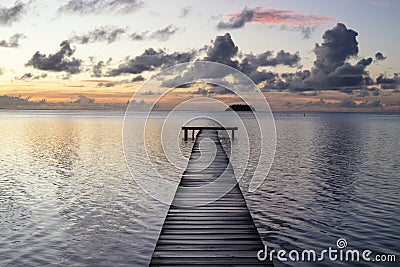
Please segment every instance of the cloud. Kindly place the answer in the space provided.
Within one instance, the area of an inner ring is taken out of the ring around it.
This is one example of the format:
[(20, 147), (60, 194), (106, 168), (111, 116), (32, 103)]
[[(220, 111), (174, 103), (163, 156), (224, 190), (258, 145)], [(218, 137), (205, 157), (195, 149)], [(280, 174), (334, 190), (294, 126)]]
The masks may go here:
[(49, 54), (48, 56), (37, 51), (32, 57), (26, 64), (26, 66), (31, 66), (37, 69), (48, 71), (60, 72), (64, 71), (68, 74), (75, 74), (81, 72), (82, 60), (76, 59), (73, 55), (75, 51), (70, 46), (69, 41), (63, 41), (60, 45), (60, 50), (54, 54)]
[(284, 30), (298, 31), (302, 33), (303, 38), (310, 38), (311, 34), (318, 25), (327, 25), (332, 24), (333, 18), (328, 16), (308, 15), (293, 11), (260, 7), (252, 8), (245, 7), (240, 11), (226, 15), (224, 19), (217, 24), (217, 28), (221, 30), (243, 28), (248, 23), (254, 23), (267, 24), (273, 26), (280, 26), (279, 29)]
[(66, 13), (89, 14), (99, 14), (105, 12), (113, 12), (125, 14), (131, 13), (143, 7), (144, 2), (139, 0), (69, 0), (66, 4), (59, 7), (58, 12), (61, 13)]
[(358, 33), (352, 30), (347, 28), (344, 24), (338, 23), (334, 28), (326, 31), (323, 36), (324, 42), (321, 44), (316, 44), (314, 51), (316, 55), (317, 59), (314, 63), (317, 71), (331, 72), (344, 63), (346, 59), (357, 55), (359, 51), (358, 47), (358, 43), (356, 39)]
[(13, 6), (8, 8), (6, 7), (0, 7), (0, 25), (3, 26), (10, 26), (15, 22), (19, 21), (24, 13), (25, 13), (27, 4), (17, 1), (16, 1)]
[(378, 61), (382, 61), (388, 58), (384, 56), (381, 52), (377, 52), (375, 55), (375, 60)]
[(120, 84), (119, 82), (101, 82), (96, 85), (99, 87), (107, 87), (105, 88), (113, 87)]
[(158, 68), (164, 68), (180, 63), (187, 62), (192, 60), (196, 54), (196, 51), (182, 52), (178, 52), (168, 53), (162, 49), (157, 50), (150, 48), (145, 50), (142, 54), (132, 59), (128, 58), (125, 62), (119, 65), (118, 67), (111, 70), (108, 73), (109, 76), (117, 76), (123, 74), (139, 74), (145, 71), (152, 71)]
[(128, 33), (126, 29), (120, 27), (114, 26), (105, 26), (99, 27), (87, 33), (78, 35), (77, 33), (68, 40), (71, 42), (75, 42), (81, 44), (85, 44), (97, 42), (106, 42), (109, 44), (115, 42), (125, 34), (132, 40), (134, 41), (153, 40), (157, 40), (161, 42), (169, 40), (179, 29), (179, 28), (171, 24), (153, 32), (146, 31), (141, 33), (136, 32), (134, 33)]
[[(192, 94), (197, 95), (207, 96), (208, 95), (225, 95), (234, 94), (232, 91), (224, 87), (216, 85), (211, 84), (207, 84), (207, 86), (212, 87), (207, 89), (205, 88), (199, 88), (195, 91), (191, 92)], [(192, 84), (188, 84), (189, 88)], [(182, 86), (178, 87), (181, 88), (182, 88)]]
[(113, 87), (119, 85), (121, 85), (129, 83), (130, 81), (126, 79), (118, 81), (111, 81), (101, 82), (97, 84), (97, 87), (107, 87), (105, 88)]
[(95, 99), (93, 98), (89, 98), (83, 95), (79, 95), (77, 100), (76, 98), (76, 100), (71, 102), (71, 103), (76, 104), (84, 105), (91, 104), (95, 104)]
[(356, 102), (350, 99), (345, 99), (339, 102), (327, 102), (322, 98), (321, 97), (320, 101), (310, 101), (304, 104), (301, 105), (304, 107), (319, 107), (350, 108), (382, 108), (385, 106), (384, 105), (380, 100), (370, 101)]
[(249, 54), (245, 56), (245, 60), (246, 60), (252, 64), (256, 66), (272, 66), (274, 67), (278, 65), (284, 65), (292, 67), (297, 65), (300, 61), (301, 57), (300, 59), (299, 53), (296, 53), (292, 54), (288, 52), (281, 50), (274, 56), (272, 51), (267, 51), (263, 53), (257, 55)]
[(129, 35), (130, 39), (132, 39), (134, 41), (142, 41), (148, 38), (148, 32), (144, 32), (140, 33), (136, 32), (137, 33), (132, 33)]
[(260, 71), (258, 67), (267, 67), (269, 66), (274, 67), (278, 65), (283, 65), (293, 67), (299, 63), (301, 59), (298, 53), (291, 54), (291, 53), (280, 50), (274, 57), (274, 53), (272, 51), (268, 51), (261, 53), (257, 55), (251, 54), (245, 54), (237, 68), (248, 76), (257, 84), (263, 82), (265, 82), (270, 85), (272, 83), (277, 82), (278, 75), (270, 71)]
[(179, 28), (171, 24), (163, 28), (153, 32), (146, 31), (141, 33), (135, 32), (137, 33), (132, 33), (129, 35), (130, 39), (136, 41), (151, 40), (166, 41), (170, 39), (179, 29)]
[(301, 35), (303, 39), (310, 39), (313, 33), (317, 28), (317, 25), (304, 25), (294, 26), (284, 25), (280, 25), (278, 28), (279, 30), (284, 31), (290, 31), (299, 32)]
[(366, 97), (370, 95), (369, 91), (365, 89), (361, 89), (363, 90), (358, 90), (357, 92), (357, 96), (360, 97)]
[(20, 77), (16, 77), (17, 80), (38, 80), (42, 78), (46, 78), (48, 74), (44, 73), (40, 75), (34, 75), (31, 73), (26, 73), (24, 74)]
[(192, 12), (192, 8), (189, 6), (182, 8), (180, 12), (180, 17), (184, 18), (186, 17)]
[(171, 24), (166, 27), (161, 29), (154, 32), (150, 35), (150, 39), (155, 39), (161, 41), (166, 41), (177, 32), (179, 28)]
[[(115, 76), (123, 74), (140, 74), (144, 72), (164, 68), (179, 63), (195, 60), (210, 61), (225, 64), (242, 72), (248, 76), (264, 91), (273, 90), (285, 90), (301, 92), (320, 90), (334, 90), (350, 94), (357, 93), (365, 96), (367, 92), (377, 95), (379, 91), (369, 91), (368, 87), (377, 83), (381, 83), (381, 90), (385, 87), (397, 87), (398, 82), (394, 83), (382, 77), (375, 82), (369, 75), (368, 68), (373, 62), (373, 57), (359, 58), (359, 47), (357, 39), (358, 33), (352, 29), (348, 29), (344, 24), (339, 23), (332, 28), (325, 31), (322, 42), (316, 44), (313, 51), (316, 57), (311, 70), (301, 70), (301, 58), (298, 52), (293, 53), (282, 50), (276, 52), (267, 50), (258, 54), (250, 53), (242, 53), (234, 42), (230, 33), (218, 36), (203, 48), (186, 52), (177, 52), (169, 53), (164, 50), (147, 49), (144, 53), (134, 58), (129, 58), (117, 67), (108, 71), (106, 75)], [(195, 75), (185, 73), (168, 80), (163, 80), (163, 85), (168, 86), (192, 79), (196, 79), (200, 77), (190, 77), (186, 75)], [(278, 66), (282, 66), (298, 69), (293, 72), (278, 73), (270, 69)], [(207, 77), (224, 77), (225, 73), (216, 73), (211, 69), (206, 70)], [(203, 57), (199, 56), (205, 53)]]
[(137, 76), (133, 78), (132, 78), (131, 82), (141, 82), (145, 80), (145, 78), (141, 75), (139, 75)]
[(6, 40), (1, 40), (0, 43), (0, 47), (9, 48), (16, 48), (20, 47), (20, 40), (25, 38), (27, 37), (23, 34), (16, 33), (10, 37), (8, 41)]
[(234, 43), (229, 33), (224, 34), (226, 35), (221, 36), (217, 36), (213, 42), (211, 47), (210, 45), (207, 50), (207, 56), (203, 60), (216, 62), (237, 68), (238, 62), (237, 60), (232, 60), (232, 58), (236, 56), (238, 52), (238, 47)]
[(374, 1), (370, 1), (370, 4), (373, 5), (381, 7), (390, 7), (391, 5), (392, 4), (388, 2)]
[(275, 66), (280, 64), (291, 67), (299, 67), (301, 58), (298, 53), (291, 54), (287, 52), (281, 51), (274, 56), (271, 50), (257, 55), (250, 54), (242, 56), (242, 60), (238, 65), (238, 69), (245, 73), (257, 84), (261, 84), (262, 90), (290, 90), (294, 91), (323, 90), (336, 90), (352, 94), (354, 90), (365, 89), (374, 83), (368, 73), (367, 68), (373, 61), (372, 57), (362, 58), (355, 64), (349, 62), (350, 60), (358, 57), (359, 49), (357, 39), (358, 33), (353, 30), (349, 29), (342, 23), (338, 23), (335, 27), (326, 31), (323, 36), (323, 43), (315, 45), (314, 50), (316, 59), (311, 70), (305, 70), (292, 73), (274, 73), (260, 70), (260, 67)]
[(391, 89), (398, 90), (400, 87), (400, 77), (398, 73), (394, 73), (396, 74), (393, 74), (393, 78), (390, 78), (383, 75), (378, 76), (376, 80), (376, 84), (381, 85), (381, 88), (384, 89)]
[(120, 36), (126, 32), (126, 30), (125, 29), (114, 26), (104, 26), (95, 29), (85, 34), (79, 35), (74, 35), (71, 39), (70, 37), (70, 42), (76, 42), (80, 44), (86, 44), (96, 42), (106, 42), (110, 44), (111, 43), (115, 42)]
[(29, 99), (30, 98), (23, 98), (19, 96), (12, 96), (2, 95), (4, 96), (0, 96), (0, 107), (3, 108), (8, 108), (17, 107), (20, 105), (30, 104)]
[(244, 27), (246, 23), (252, 21), (256, 11), (255, 9), (250, 9), (246, 7), (239, 13), (228, 15), (229, 20), (225, 21), (221, 21), (217, 24), (217, 28), (220, 29), (235, 29)]
[(96, 77), (98, 78), (103, 76), (103, 71), (104, 67), (105, 67), (110, 63), (112, 59), (111, 58), (105, 63), (104, 61), (100, 61), (94, 64), (92, 68), (92, 77)]
[(338, 23), (335, 27), (326, 31), (323, 36), (324, 42), (320, 44), (316, 44), (314, 50), (316, 57), (312, 71), (310, 76), (305, 79), (303, 86), (299, 87), (314, 89), (314, 88), (327, 89), (336, 89), (352, 87), (359, 87), (365, 85), (367, 80), (368, 74), (366, 71), (366, 67), (372, 63), (372, 58), (362, 59), (354, 65), (350, 64), (347, 60), (358, 55), (359, 49), (357, 39), (358, 33), (353, 30), (349, 29), (342, 23)]
[[(283, 81), (277, 79), (279, 75), (268, 70), (266, 67), (274, 67), (280, 65), (284, 65), (290, 67), (297, 67), (300, 61), (300, 57), (298, 53), (293, 54), (282, 50), (276, 53), (272, 51), (268, 51), (258, 54), (244, 54), (240, 52), (229, 33), (224, 34), (226, 35), (217, 36), (211, 43), (211, 44), (202, 49), (199, 49), (197, 53), (200, 54), (205, 51), (205, 57), (198, 59), (205, 61), (211, 61), (227, 65), (240, 71), (250, 77), (256, 84), (263, 83), (273, 84), (277, 86), (284, 87)], [(179, 84), (184, 81), (192, 79), (198, 79), (200, 76), (192, 77), (188, 77), (189, 74), (185, 74), (172, 79), (163, 81), (163, 85), (170, 86), (173, 84)], [(205, 75), (208, 77), (224, 77), (225, 73), (219, 73), (210, 68), (200, 75)]]

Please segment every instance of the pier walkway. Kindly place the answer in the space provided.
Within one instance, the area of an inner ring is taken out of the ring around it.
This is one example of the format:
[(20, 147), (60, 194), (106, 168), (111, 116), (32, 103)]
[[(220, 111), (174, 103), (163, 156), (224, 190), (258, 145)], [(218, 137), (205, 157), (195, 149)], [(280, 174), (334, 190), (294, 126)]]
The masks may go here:
[(264, 247), (251, 216), (235, 177), (232, 167), (219, 139), (217, 129), (200, 129), (195, 141), (187, 168), (183, 174), (178, 188), (165, 220), (149, 266), (274, 266), (270, 263), (259, 261), (257, 257), (257, 252)]

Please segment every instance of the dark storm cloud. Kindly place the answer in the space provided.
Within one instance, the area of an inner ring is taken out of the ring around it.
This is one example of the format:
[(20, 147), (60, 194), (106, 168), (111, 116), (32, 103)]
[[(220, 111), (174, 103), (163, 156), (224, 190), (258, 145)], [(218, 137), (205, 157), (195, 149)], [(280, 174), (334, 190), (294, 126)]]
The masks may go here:
[(345, 60), (353, 56), (357, 55), (359, 51), (358, 47), (358, 43), (356, 39), (358, 33), (352, 30), (347, 28), (344, 24), (339, 23), (332, 29), (326, 31), (323, 36), (324, 42), (321, 44), (316, 44), (314, 51), (317, 58), (314, 64), (314, 72), (329, 73), (333, 71), (338, 67), (344, 64)]
[(164, 68), (180, 63), (187, 62), (192, 60), (196, 54), (196, 51), (183, 52), (179, 52), (167, 53), (164, 49), (157, 50), (150, 48), (140, 55), (132, 59), (127, 58), (126, 62), (121, 64), (116, 68), (109, 71), (108, 76), (117, 76), (123, 74), (139, 74), (145, 71), (152, 71), (158, 68)]
[(131, 82), (141, 82), (145, 80), (145, 78), (143, 76), (139, 75), (137, 76), (133, 78), (132, 78)]
[(144, 4), (143, 1), (137, 0), (69, 0), (66, 4), (59, 7), (58, 12), (63, 13), (93, 14), (98, 14), (104, 12), (114, 12), (127, 14), (135, 11), (143, 7)]
[(1, 40), (0, 43), (0, 47), (11, 48), (18, 48), (20, 45), (20, 40), (24, 38), (26, 38), (26, 36), (22, 34), (17, 33), (10, 37), (8, 41), (6, 40)]
[[(107, 75), (114, 76), (127, 73), (140, 74), (145, 71), (152, 71), (158, 68), (164, 68), (179, 63), (186, 62), (196, 59), (215, 62), (225, 64), (242, 72), (248, 76), (264, 91), (273, 90), (287, 90), (300, 92), (320, 90), (334, 90), (349, 94), (358, 94), (362, 96), (369, 94), (378, 95), (379, 91), (369, 91), (368, 87), (377, 83), (381, 84), (381, 88), (388, 87), (398, 88), (398, 78), (395, 83), (393, 77), (391, 81), (382, 76), (376, 82), (372, 80), (367, 70), (374, 60), (370, 57), (362, 58), (353, 63), (358, 57), (359, 48), (357, 39), (358, 33), (352, 29), (348, 29), (344, 24), (340, 23), (328, 30), (323, 34), (323, 42), (315, 45), (314, 51), (316, 58), (311, 70), (299, 70), (294, 72), (278, 73), (270, 69), (279, 66), (283, 66), (299, 69), (301, 60), (298, 52), (292, 53), (281, 50), (277, 52), (267, 50), (258, 54), (251, 53), (245, 54), (241, 52), (229, 33), (218, 36), (202, 49), (195, 50), (188, 52), (180, 52), (168, 53), (164, 50), (147, 49), (143, 54), (133, 58), (129, 58), (116, 68), (109, 71)], [(198, 79), (199, 77), (187, 77), (187, 75), (181, 75), (169, 80), (163, 81), (163, 85), (177, 84), (192, 79)], [(218, 77), (224, 77), (225, 73), (215, 73), (211, 69), (206, 71), (207, 75)], [(205, 53), (203, 59), (197, 56)], [(202, 90), (199, 94), (205, 93)]]
[[(351, 94), (357, 89), (365, 89), (369, 85), (373, 85), (374, 83), (368, 73), (367, 68), (373, 61), (372, 57), (360, 59), (355, 65), (348, 61), (357, 57), (359, 50), (357, 39), (358, 33), (353, 30), (347, 28), (344, 24), (339, 23), (334, 27), (326, 31), (323, 36), (323, 43), (315, 45), (314, 51), (316, 59), (311, 70), (306, 70), (293, 73), (289, 73), (277, 74), (274, 79), (266, 80), (262, 90), (281, 90), (304, 91), (320, 89), (325, 90), (335, 90)], [(277, 57), (275, 62), (285, 64), (288, 66), (296, 66), (300, 60), (299, 55), (293, 54), (281, 53), (281, 57)], [(244, 66), (242, 71), (246, 73), (247, 66), (245, 66), (245, 60), (240, 64)], [(256, 61), (259, 65), (261, 63)]]
[(274, 67), (278, 65), (284, 65), (292, 67), (297, 65), (300, 61), (301, 59), (298, 53), (292, 54), (288, 52), (282, 50), (278, 52), (277, 52), (276, 56), (273, 55), (273, 51), (267, 51), (263, 53), (257, 55), (249, 54), (245, 56), (244, 60), (256, 66), (272, 66)]
[(10, 26), (15, 22), (19, 21), (24, 13), (25, 13), (27, 4), (17, 1), (16, 1), (13, 6), (9, 7), (0, 7), (0, 25), (3, 26)]
[[(261, 83), (268, 84), (272, 84), (276, 87), (283, 88), (288, 88), (287, 84), (283, 81), (279, 79), (279, 75), (268, 70), (267, 67), (274, 67), (280, 65), (292, 67), (298, 66), (300, 59), (298, 53), (291, 54), (282, 50), (276, 53), (272, 51), (268, 51), (258, 54), (244, 54), (240, 52), (229, 33), (224, 35), (218, 36), (212, 41), (210, 45), (206, 46), (202, 49), (198, 50), (198, 53), (205, 52), (206, 56), (200, 59), (206, 61), (210, 61), (225, 64), (242, 72), (245, 74), (257, 84)], [(199, 79), (200, 76), (193, 74), (188, 75), (178, 76), (173, 79), (163, 81), (163, 85), (170, 86), (182, 83), (188, 80)], [(206, 75), (207, 77), (222, 78), (229, 74), (227, 73), (221, 73), (210, 68), (200, 75)], [(214, 90), (215, 94), (222, 94), (223, 91), (218, 91)], [(198, 94), (204, 94), (203, 90), (202, 92), (198, 92)]]
[(375, 60), (377, 61), (381, 61), (386, 59), (387, 57), (384, 56), (381, 52), (377, 52), (375, 55)]
[(363, 90), (358, 90), (357, 92), (357, 96), (360, 97), (366, 97), (370, 95), (369, 91), (365, 89), (361, 89)]
[(379, 96), (381, 94), (381, 90), (380, 89), (376, 87), (371, 87), (373, 88), (369, 88), (368, 91), (372, 93), (373, 96)]
[(76, 35), (71, 38), (70, 37), (70, 42), (76, 42), (80, 44), (86, 44), (96, 42), (106, 42), (110, 44), (111, 43), (115, 42), (119, 37), (127, 31), (125, 29), (114, 26), (104, 26), (95, 29), (85, 34), (80, 35)]
[(335, 27), (326, 31), (323, 36), (324, 43), (316, 44), (314, 50), (316, 57), (312, 71), (310, 76), (302, 81), (304, 85), (302, 85), (297, 82), (297, 89), (312, 89), (317, 88), (322, 89), (343, 90), (355, 87), (361, 87), (367, 85), (369, 80), (369, 76), (365, 68), (372, 63), (372, 58), (362, 59), (354, 65), (350, 64), (347, 60), (358, 55), (359, 49), (357, 39), (358, 33), (353, 30), (349, 29), (342, 23), (338, 23)]
[(199, 88), (195, 91), (192, 92), (192, 94), (197, 95), (207, 96), (208, 95), (225, 95), (234, 94), (232, 91), (224, 87), (218, 86), (213, 86), (209, 89), (201, 88)]
[(112, 58), (110, 58), (105, 62), (102, 60), (96, 62), (94, 57), (90, 57), (90, 62), (92, 63), (92, 67), (91, 71), (92, 71), (91, 77), (97, 77), (95, 78), (103, 77), (104, 75), (104, 68), (105, 68), (110, 65), (111, 61), (112, 63)]
[(389, 78), (385, 77), (382, 75), (381, 75), (377, 77), (376, 82), (378, 84), (394, 84), (396, 83), (396, 79), (394, 78)]
[(300, 57), (298, 53), (293, 54), (281, 50), (274, 55), (273, 51), (268, 51), (258, 54), (247, 54), (241, 55), (241, 62), (237, 59), (239, 55), (239, 50), (233, 41), (230, 34), (226, 33), (225, 35), (216, 37), (211, 46), (208, 46), (206, 50), (207, 55), (203, 60), (216, 62), (228, 65), (241, 71), (247, 75), (257, 84), (261, 82), (275, 80), (276, 74), (266, 71), (260, 71), (258, 67), (274, 67), (280, 65), (284, 65), (292, 67), (297, 65), (300, 61)]
[[(292, 53), (281, 51), (275, 54), (271, 51), (266, 51), (257, 55), (240, 53), (238, 48), (233, 41), (230, 35), (218, 36), (206, 49), (207, 55), (204, 59), (229, 65), (243, 72), (264, 90), (290, 90), (295, 91), (322, 90), (335, 90), (351, 94), (356, 90), (367, 89), (367, 86), (374, 84), (366, 68), (373, 62), (372, 58), (362, 58), (356, 64), (348, 62), (357, 57), (359, 50), (357, 39), (358, 33), (353, 30), (349, 29), (343, 24), (339, 23), (334, 27), (326, 31), (323, 36), (323, 43), (315, 45), (314, 51), (316, 58), (312, 69), (288, 73), (279, 74), (268, 70), (266, 67), (274, 67), (280, 65), (291, 67), (300, 67), (300, 63), (301, 59), (298, 53)], [(373, 91), (374, 95), (379, 94), (379, 91)], [(365, 95), (365, 91), (360, 91), (360, 94)]]
[(108, 88), (113, 87), (122, 83), (118, 82), (101, 82), (97, 84), (97, 87), (104, 87)]
[(208, 90), (203, 88), (199, 88), (195, 91), (191, 93), (197, 95), (207, 96), (209, 92), (208, 91)]
[[(246, 54), (243, 56), (241, 61), (238, 65), (237, 69), (241, 71), (251, 78), (256, 84), (261, 82), (265, 82), (270, 85), (278, 81), (278, 75), (270, 71), (264, 71), (259, 70), (259, 67), (274, 67), (279, 65), (283, 65), (292, 67), (297, 66), (300, 61), (300, 57), (298, 53), (291, 54), (282, 50), (275, 55), (274, 55), (273, 51), (268, 51), (261, 53), (257, 55), (251, 54)], [(281, 88), (284, 84), (280, 84)]]
[(381, 75), (377, 77), (376, 82), (376, 84), (380, 85), (382, 89), (391, 89), (398, 90), (400, 87), (400, 77), (398, 73), (394, 73), (392, 78), (387, 77), (381, 74)]
[(60, 50), (54, 54), (45, 55), (37, 51), (28, 62), (25, 66), (31, 66), (37, 69), (48, 71), (61, 72), (63, 71), (69, 74), (75, 74), (81, 72), (82, 60), (76, 59), (73, 55), (75, 51), (71, 47), (69, 41), (63, 41), (60, 45)]
[(234, 43), (229, 33), (224, 34), (226, 35), (221, 36), (217, 36), (215, 40), (213, 41), (212, 46), (208, 47), (207, 52), (207, 56), (203, 60), (217, 62), (223, 64), (236, 68), (238, 64), (238, 60), (232, 60), (232, 58), (236, 56), (238, 52), (238, 47)]
[(92, 77), (102, 77), (103, 71), (103, 67), (104, 69), (105, 65), (104, 61), (99, 61), (97, 64), (93, 65), (92, 72)]
[(240, 13), (230, 17), (228, 21), (221, 21), (217, 24), (217, 28), (220, 29), (235, 29), (244, 27), (246, 23), (251, 21), (253, 19), (255, 11), (254, 9), (250, 9), (246, 7), (240, 12)]
[(367, 58), (363, 59), (360, 59), (362, 60), (358, 61), (357, 65), (361, 65), (367, 67), (365, 66), (369, 66), (372, 62), (373, 61), (372, 58)]

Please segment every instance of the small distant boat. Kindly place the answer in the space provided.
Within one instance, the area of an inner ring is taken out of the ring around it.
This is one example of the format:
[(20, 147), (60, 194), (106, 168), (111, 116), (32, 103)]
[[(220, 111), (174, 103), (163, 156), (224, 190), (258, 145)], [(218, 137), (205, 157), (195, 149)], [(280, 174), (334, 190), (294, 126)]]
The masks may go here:
[(250, 106), (252, 105), (242, 104), (232, 104), (234, 105), (230, 105), (225, 111), (255, 111), (254, 107)]

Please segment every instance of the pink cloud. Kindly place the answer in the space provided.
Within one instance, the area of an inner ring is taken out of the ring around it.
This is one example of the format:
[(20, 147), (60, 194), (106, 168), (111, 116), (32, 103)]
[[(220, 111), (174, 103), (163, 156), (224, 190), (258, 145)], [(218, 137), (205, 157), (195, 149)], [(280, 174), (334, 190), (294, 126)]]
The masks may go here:
[(391, 3), (387, 2), (373, 1), (371, 1), (370, 4), (382, 7), (387, 7), (391, 6)]
[[(250, 21), (248, 22), (277, 25), (281, 25), (300, 26), (305, 25), (309, 26), (316, 25), (329, 25), (333, 23), (333, 17), (327, 16), (313, 15), (309, 15), (298, 12), (287, 10), (282, 10), (271, 8), (257, 7), (252, 9), (253, 15)], [(226, 16), (229, 20), (234, 20), (239, 17), (240, 17), (243, 11), (239, 11)]]

